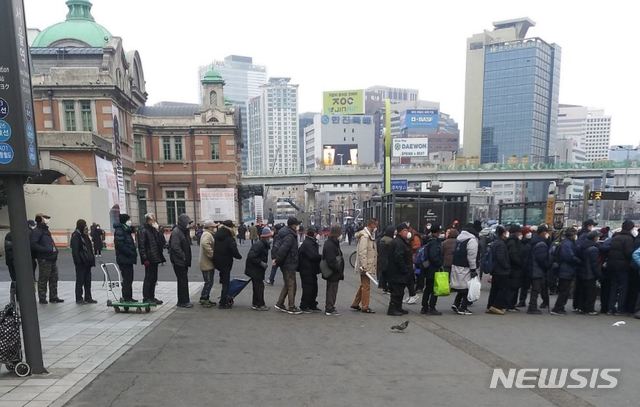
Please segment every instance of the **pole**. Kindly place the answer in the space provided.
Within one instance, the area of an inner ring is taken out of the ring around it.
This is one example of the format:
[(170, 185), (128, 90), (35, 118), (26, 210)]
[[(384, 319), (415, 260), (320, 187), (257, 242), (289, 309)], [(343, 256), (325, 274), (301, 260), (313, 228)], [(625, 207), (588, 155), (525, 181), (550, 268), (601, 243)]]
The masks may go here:
[(583, 197), (583, 209), (582, 220), (584, 221), (588, 219), (589, 196), (590, 194), (590, 185), (586, 184), (584, 188)]
[(24, 195), (24, 180), (22, 176), (10, 176), (3, 178), (7, 192), (7, 200), (14, 252), (14, 259), (16, 271), (16, 282), (22, 321), (22, 328), (26, 360), (34, 374), (41, 374), (48, 373), (44, 366), (43, 361), (38, 315), (35, 297), (29, 234), (27, 228), (27, 219)]
[(383, 193), (386, 194), (391, 193), (391, 103), (389, 99), (385, 99), (385, 121), (384, 144), (384, 174)]

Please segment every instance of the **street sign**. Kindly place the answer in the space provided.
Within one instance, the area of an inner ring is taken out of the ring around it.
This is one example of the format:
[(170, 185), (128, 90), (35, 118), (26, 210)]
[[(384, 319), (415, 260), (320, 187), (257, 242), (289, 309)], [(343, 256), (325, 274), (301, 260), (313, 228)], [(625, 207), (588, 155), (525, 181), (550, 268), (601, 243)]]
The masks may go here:
[(553, 226), (555, 230), (559, 230), (564, 228), (565, 214), (565, 202), (555, 202), (554, 212), (553, 219)]
[(0, 175), (33, 175), (39, 173), (36, 136), (34, 125), (29, 53), (22, 0), (8, 0), (0, 2), (0, 38), (2, 42), (0, 49)]
[(589, 194), (589, 200), (629, 200), (630, 195), (629, 191), (623, 192), (601, 191), (591, 191)]
[(392, 180), (391, 183), (391, 190), (392, 192), (396, 192), (407, 191), (408, 189), (408, 180), (404, 179), (405, 180)]

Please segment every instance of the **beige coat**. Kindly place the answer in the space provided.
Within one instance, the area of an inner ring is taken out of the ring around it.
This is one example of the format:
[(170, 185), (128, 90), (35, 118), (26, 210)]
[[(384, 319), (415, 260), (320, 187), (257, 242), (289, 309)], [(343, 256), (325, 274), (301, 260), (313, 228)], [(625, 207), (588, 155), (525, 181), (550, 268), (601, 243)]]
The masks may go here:
[(214, 238), (212, 232), (205, 230), (201, 236), (200, 245), (200, 267), (201, 271), (210, 271), (214, 270), (213, 256), (214, 254)]
[(368, 272), (376, 276), (377, 262), (377, 249), (375, 239), (367, 228), (364, 229), (355, 234), (357, 241), (357, 251), (356, 270), (363, 274)]

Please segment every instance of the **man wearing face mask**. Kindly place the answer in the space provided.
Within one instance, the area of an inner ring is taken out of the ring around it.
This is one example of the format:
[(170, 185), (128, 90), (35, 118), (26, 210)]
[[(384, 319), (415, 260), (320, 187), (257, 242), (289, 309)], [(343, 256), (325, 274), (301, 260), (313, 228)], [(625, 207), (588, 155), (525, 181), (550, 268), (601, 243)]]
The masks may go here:
[(573, 228), (568, 228), (564, 233), (565, 238), (560, 244), (559, 251), (560, 265), (558, 271), (558, 296), (555, 305), (550, 313), (553, 315), (565, 315), (566, 312), (564, 308), (568, 299), (572, 282), (576, 276), (577, 268), (581, 266), (582, 262), (578, 255), (578, 251), (576, 243), (577, 237), (577, 231)]
[(365, 313), (375, 313), (369, 308), (370, 300), (370, 287), (371, 281), (366, 273), (376, 276), (377, 258), (377, 251), (375, 239), (375, 234), (377, 227), (377, 219), (369, 219), (367, 226), (355, 235), (357, 243), (357, 252), (356, 271), (359, 275), (360, 279), (360, 285), (351, 306), (351, 309)]
[(628, 294), (629, 284), (629, 276), (631, 272), (631, 266), (632, 256), (634, 249), (634, 238), (632, 232), (634, 228), (634, 222), (629, 220), (625, 220), (622, 225), (622, 230), (612, 236), (607, 263), (610, 279), (610, 290), (608, 311), (607, 314), (612, 315), (621, 314), (627, 312), (633, 312), (633, 310), (625, 309), (626, 299)]
[(143, 302), (152, 302), (159, 305), (164, 302), (155, 297), (155, 289), (158, 278), (158, 265), (166, 262), (163, 252), (166, 245), (166, 241), (164, 234), (160, 233), (158, 224), (153, 213), (149, 213), (145, 215), (145, 223), (138, 235), (138, 248), (141, 260), (145, 268), (145, 276), (143, 286)]
[(137, 302), (133, 299), (132, 286), (134, 275), (134, 265), (137, 264), (137, 252), (135, 243), (132, 234), (132, 223), (128, 214), (122, 213), (119, 217), (120, 222), (114, 224), (114, 241), (116, 256), (116, 262), (122, 274), (122, 300), (125, 302)]
[(508, 248), (506, 242), (510, 235), (508, 230), (501, 226), (496, 227), (496, 234), (497, 238), (489, 249), (493, 251), (493, 269), (491, 273), (492, 278), (490, 291), (487, 306), (487, 313), (498, 315), (504, 315), (507, 304), (509, 292), (509, 280), (511, 273), (511, 263)]
[(303, 313), (321, 312), (318, 306), (317, 298), (318, 292), (318, 284), (317, 275), (320, 274), (320, 268), (321, 256), (319, 250), (319, 245), (316, 238), (317, 230), (312, 225), (307, 229), (306, 238), (298, 249), (299, 263), (298, 268), (300, 275), (302, 290), (302, 295), (300, 301), (300, 308)]
[(509, 284), (506, 304), (508, 313), (520, 311), (515, 307), (519, 288), (522, 284), (521, 282), (526, 259), (523, 255), (523, 251), (524, 245), (522, 241), (523, 238), (521, 226), (513, 224), (509, 228), (509, 236), (506, 242), (509, 256), (510, 265)]
[(32, 253), (35, 254), (38, 263), (39, 271), (38, 288), (39, 304), (48, 304), (46, 297), (47, 291), (47, 284), (49, 291), (49, 302), (54, 303), (61, 303), (65, 301), (59, 298), (57, 290), (58, 280), (58, 270), (57, 265), (58, 251), (55, 245), (48, 225), (50, 221), (50, 216), (43, 214), (38, 214), (35, 218), (37, 226), (33, 231), (30, 237)]
[(409, 312), (402, 309), (402, 300), (406, 286), (410, 276), (413, 272), (413, 263), (410, 243), (409, 242), (411, 236), (407, 225), (403, 223), (397, 226), (396, 230), (397, 234), (392, 243), (388, 268), (387, 277), (391, 292), (387, 315), (394, 316), (403, 316)]
[(531, 267), (531, 249), (532, 251), (531, 241), (533, 237), (532, 233), (536, 228), (535, 226), (529, 227), (525, 225), (522, 229), (522, 249), (523, 269), (520, 280), (517, 284), (517, 286), (514, 291), (512, 302), (518, 308), (526, 307), (526, 300), (529, 288), (531, 284), (529, 274)]
[[(287, 227), (283, 227), (278, 233), (277, 243), (277, 247), (274, 247), (275, 255), (273, 261), (273, 265), (281, 268), (283, 273), (284, 285), (277, 302), (275, 308), (281, 311), (294, 315), (298, 315), (302, 313), (299, 308), (295, 306), (296, 284), (296, 271), (298, 267), (298, 239), (297, 232), (300, 222), (294, 217), (289, 217), (287, 221)], [(285, 308), (284, 300), (288, 298), (288, 307)]]
[(73, 259), (76, 271), (76, 276), (75, 295), (77, 304), (94, 304), (98, 302), (92, 299), (91, 290), (91, 268), (95, 266), (95, 257), (91, 240), (88, 234), (88, 228), (85, 220), (79, 219), (76, 224), (76, 230), (73, 232), (70, 243)]
[(537, 298), (540, 293), (544, 304), (548, 304), (549, 300), (548, 290), (546, 285), (547, 279), (547, 274), (550, 267), (549, 248), (548, 244), (549, 234), (549, 229), (545, 224), (538, 226), (536, 235), (533, 236), (530, 243), (531, 249), (531, 262), (529, 276), (531, 283), (531, 294), (529, 302), (529, 306), (527, 312), (529, 314), (542, 314), (538, 306)]

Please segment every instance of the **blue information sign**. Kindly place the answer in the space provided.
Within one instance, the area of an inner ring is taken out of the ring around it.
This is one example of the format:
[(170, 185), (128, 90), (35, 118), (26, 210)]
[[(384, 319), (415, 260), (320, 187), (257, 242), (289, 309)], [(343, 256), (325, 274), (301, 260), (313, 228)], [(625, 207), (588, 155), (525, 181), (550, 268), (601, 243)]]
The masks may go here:
[(392, 192), (408, 191), (408, 180), (404, 179), (406, 180), (391, 180), (391, 188)]
[(0, 142), (4, 142), (8, 141), (11, 137), (11, 126), (6, 121), (2, 120), (0, 120)]
[(4, 165), (9, 164), (13, 161), (14, 155), (14, 151), (11, 145), (4, 143), (0, 143), (0, 165)]

